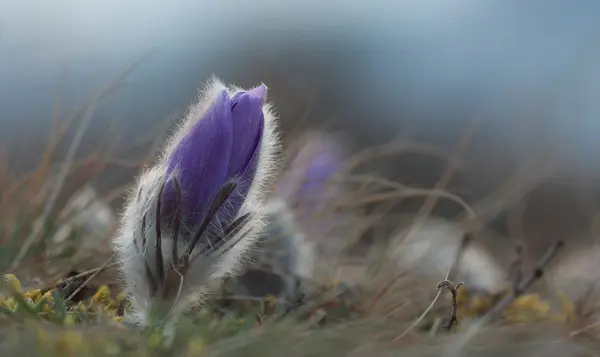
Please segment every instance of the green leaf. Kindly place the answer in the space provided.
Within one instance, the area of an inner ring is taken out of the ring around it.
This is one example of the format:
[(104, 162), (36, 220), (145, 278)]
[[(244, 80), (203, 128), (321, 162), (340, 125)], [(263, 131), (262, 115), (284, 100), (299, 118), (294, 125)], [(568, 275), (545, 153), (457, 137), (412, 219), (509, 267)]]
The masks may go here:
[(44, 307), (45, 307), (48, 302), (46, 298), (44, 297), (42, 297), (38, 302), (32, 305), (32, 308), (36, 315), (38, 315), (43, 312)]
[(16, 302), (17, 307), (16, 311), (25, 312), (29, 314), (33, 315), (37, 317), (37, 313), (33, 307), (22, 294), (16, 292), (13, 296)]
[(67, 314), (67, 308), (65, 302), (60, 294), (56, 291), (55, 290), (52, 294), (55, 303), (54, 308), (54, 312), (58, 314), (59, 315), (58, 317), (63, 321)]

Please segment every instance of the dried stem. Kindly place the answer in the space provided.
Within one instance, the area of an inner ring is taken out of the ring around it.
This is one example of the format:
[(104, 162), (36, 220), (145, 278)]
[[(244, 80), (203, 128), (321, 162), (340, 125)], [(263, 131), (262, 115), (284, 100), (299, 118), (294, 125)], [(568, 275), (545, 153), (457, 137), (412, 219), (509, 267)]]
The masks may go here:
[[(445, 281), (449, 280), (453, 270), (460, 262), (465, 251), (469, 244), (473, 240), (471, 234), (464, 234), (461, 243), (453, 261), (448, 270), (445, 277)], [(437, 302), (441, 296), (443, 290), (438, 290), (436, 295), (430, 304), (422, 314), (411, 325), (391, 342), (396, 342), (401, 339), (405, 336), (417, 326), (421, 323), (422, 320), (426, 317), (433, 307)]]
[[(102, 264), (99, 268), (95, 269), (94, 273), (93, 273), (70, 295), (67, 297), (65, 301), (69, 301), (73, 299), (79, 292), (89, 284), (89, 282), (102, 272), (103, 270), (107, 268), (112, 260), (112, 256)], [(76, 277), (72, 277), (71, 279), (75, 278)]]
[(546, 268), (550, 262), (564, 245), (563, 241), (559, 241), (548, 249), (542, 258), (538, 262), (529, 276), (525, 278), (519, 283), (517, 288), (513, 290), (511, 294), (498, 302), (495, 306), (476, 322), (470, 326), (464, 334), (458, 338), (448, 351), (448, 357), (459, 356), (462, 350), (477, 334), (488, 323), (496, 316), (507, 308), (512, 302), (526, 291), (536, 281), (542, 277)]
[(457, 316), (458, 308), (457, 300), (458, 290), (464, 283), (462, 282), (455, 286), (452, 282), (448, 280), (444, 280), (437, 285), (437, 288), (442, 290), (442, 292), (449, 291), (451, 295), (452, 303), (452, 307), (450, 316), (448, 322), (444, 327), (445, 331), (450, 331), (454, 325), (458, 322)]
[[(100, 267), (89, 270), (83, 272), (70, 277), (70, 279), (77, 279), (85, 277), (92, 275), (96, 275), (110, 268), (117, 267), (120, 263), (115, 262), (111, 263), (105, 263)], [(65, 282), (58, 282), (44, 287), (39, 290), (43, 293), (56, 288), (62, 285)]]
[(522, 279), (523, 260), (522, 255), (523, 257), (523, 247), (520, 243), (515, 248), (515, 255), (516, 253), (515, 261), (510, 265), (509, 270), (509, 274), (508, 279), (512, 284), (514, 290), (518, 289), (519, 284)]
[(526, 278), (520, 282), (514, 294), (513, 298), (517, 297), (525, 292), (534, 282), (542, 277), (546, 268), (551, 261), (556, 255), (560, 249), (564, 247), (564, 241), (558, 241), (548, 249), (542, 258), (539, 260), (531, 274)]

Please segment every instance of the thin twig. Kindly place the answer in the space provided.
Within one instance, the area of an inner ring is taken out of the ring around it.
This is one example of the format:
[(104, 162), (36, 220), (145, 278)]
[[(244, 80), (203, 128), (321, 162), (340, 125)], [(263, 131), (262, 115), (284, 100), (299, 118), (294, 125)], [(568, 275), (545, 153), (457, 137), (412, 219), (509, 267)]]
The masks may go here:
[(107, 259), (102, 265), (79, 286), (77, 288), (65, 301), (69, 301), (73, 299), (81, 290), (86, 287), (88, 283), (103, 271), (109, 265), (112, 260), (112, 256), (111, 258)]
[(444, 280), (437, 285), (437, 288), (443, 291), (448, 291), (451, 293), (452, 305), (451, 313), (448, 322), (444, 327), (445, 331), (450, 331), (454, 325), (458, 322), (457, 316), (458, 308), (457, 300), (458, 290), (464, 283), (462, 282), (455, 286), (452, 282), (448, 280)]
[(585, 326), (576, 330), (572, 331), (570, 334), (571, 337), (576, 337), (576, 336), (594, 329), (600, 328), (600, 321), (593, 323)]
[(542, 277), (547, 266), (557, 253), (564, 245), (563, 241), (558, 241), (547, 250), (543, 257), (539, 260), (534, 269), (529, 276), (525, 278), (521, 281), (516, 289), (513, 289), (512, 293), (501, 300), (488, 312), (476, 322), (471, 325), (449, 348), (447, 356), (450, 357), (459, 356), (462, 350), (483, 328), (487, 324), (496, 316), (507, 308), (512, 302), (526, 291), (536, 281)]
[(509, 270), (509, 274), (508, 279), (512, 284), (513, 289), (518, 289), (519, 284), (522, 279), (523, 259), (523, 248), (522, 244), (518, 244), (515, 248), (515, 255), (516, 253), (515, 261), (510, 265)]
[(442, 323), (442, 319), (440, 318), (435, 318), (433, 323), (429, 331), (429, 337), (434, 337), (439, 329)]
[[(73, 279), (77, 279), (89, 276), (101, 270), (107, 270), (107, 269), (115, 267), (119, 265), (119, 263), (115, 262), (114, 262), (102, 267), (100, 267), (85, 271), (76, 275), (68, 278)], [(42, 293), (44, 293), (50, 290), (58, 287), (63, 284), (65, 283), (63, 282), (57, 282), (59, 283), (54, 283), (50, 285), (48, 285), (40, 289)]]
[[(439, 299), (443, 291), (439, 289), (436, 295), (430, 304), (422, 314), (406, 329), (398, 336), (391, 342), (395, 342), (401, 339), (405, 336), (417, 326), (421, 323), (421, 322), (428, 314), (437, 302)], [(462, 239), (461, 244), (455, 256), (454, 260), (451, 264), (445, 276), (445, 280), (449, 280), (453, 270), (460, 262), (462, 258), (464, 252), (468, 245), (472, 241), (472, 236), (469, 234), (465, 234)]]
[(372, 311), (378, 302), (392, 287), (403, 275), (404, 274), (402, 274), (392, 279), (385, 285), (381, 288), (371, 301), (366, 309), (368, 311)]

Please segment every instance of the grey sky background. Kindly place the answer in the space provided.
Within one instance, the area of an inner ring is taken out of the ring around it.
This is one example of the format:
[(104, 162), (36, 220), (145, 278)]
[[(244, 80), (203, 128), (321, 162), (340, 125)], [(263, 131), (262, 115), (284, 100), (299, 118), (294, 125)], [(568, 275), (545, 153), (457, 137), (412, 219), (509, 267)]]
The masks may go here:
[(138, 132), (140, 125), (158, 123), (175, 110), (182, 110), (193, 99), (200, 83), (213, 73), (230, 81), (247, 83), (264, 80), (253, 71), (256, 60), (266, 59), (295, 80), (318, 88), (323, 117), (340, 116), (357, 135), (383, 136), (400, 128), (403, 116), (419, 117), (431, 130), (442, 133), (481, 112), (491, 124), (490, 135), (510, 135), (525, 108), (533, 107), (551, 138), (561, 138), (566, 148), (592, 161), (600, 148), (600, 24), (600, 2), (592, 0), (573, 2), (560, 1), (440, 0), (304, 1), (256, 0), (202, 1), (30, 0), (16, 1), (0, 0), (0, 140), (13, 138), (17, 122), (27, 123), (33, 130), (50, 122), (57, 89), (62, 88), (66, 102), (73, 106), (115, 77), (121, 70), (149, 49), (157, 52), (130, 76), (127, 86), (98, 110), (94, 128), (99, 131), (111, 117), (122, 116), (130, 134)]

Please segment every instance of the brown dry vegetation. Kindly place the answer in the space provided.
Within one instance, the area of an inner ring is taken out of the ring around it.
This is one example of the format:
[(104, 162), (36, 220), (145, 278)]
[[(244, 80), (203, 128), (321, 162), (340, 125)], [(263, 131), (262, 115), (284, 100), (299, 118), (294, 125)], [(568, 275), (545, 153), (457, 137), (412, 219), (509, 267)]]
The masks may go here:
[[(574, 170), (553, 156), (531, 155), (501, 184), (476, 199), (459, 193), (470, 188), (457, 185), (455, 177), (467, 175), (471, 165), (467, 153), (482, 119), (475, 119), (452, 150), (421, 141), (405, 133), (394, 141), (357, 150), (345, 163), (343, 172), (332, 185), (343, 185), (343, 193), (330, 203), (326, 212), (313, 212), (316, 220), (339, 219), (339, 211), (347, 219), (333, 231), (308, 238), (324, 247), (317, 260), (317, 270), (308, 301), (291, 317), (276, 320), (265, 310), (266, 301), (239, 297), (247, 320), (224, 332), (220, 331), (226, 318), (211, 316), (209, 323), (196, 325), (181, 333), (181, 350), (170, 350), (154, 337), (112, 320), (82, 319), (76, 324), (49, 323), (30, 316), (23, 321), (12, 316), (2, 319), (0, 352), (36, 355), (39, 342), (46, 355), (116, 355), (300, 356), (459, 356), (530, 356), (534, 355), (589, 356), (600, 354), (597, 297), (591, 286), (599, 275), (583, 263), (569, 263), (570, 275), (586, 275), (580, 284), (559, 296), (556, 287), (545, 280), (547, 276), (559, 276), (561, 263), (577, 248), (595, 240), (597, 207), (593, 199), (583, 201), (587, 218), (572, 230), (574, 220), (549, 224), (544, 219), (566, 215), (573, 210), (569, 207), (551, 206), (560, 199), (544, 201), (544, 188), (565, 171), (575, 178), (571, 192), (579, 193), (575, 201), (593, 196)], [(118, 82), (100, 93), (66, 119), (57, 121), (39, 165), (29, 174), (14, 177), (5, 152), (0, 158), (2, 264), (3, 272), (15, 272), (25, 286), (33, 288), (52, 287), (57, 280), (75, 270), (82, 271), (77, 289), (86, 289), (90, 297), (101, 283), (107, 283), (117, 291), (119, 286), (110, 261), (110, 235), (91, 248), (86, 243), (86, 237), (73, 237), (64, 248), (65, 255), (55, 255), (52, 237), (57, 227), (63, 224), (61, 213), (69, 197), (92, 178), (98, 179), (110, 165), (125, 166), (132, 175), (149, 161), (125, 160), (111, 139), (113, 130), (93, 154), (83, 157), (74, 156), (58, 159), (57, 148), (70, 131), (84, 130), (96, 104), (122, 82)], [(457, 289), (457, 309), (453, 312), (451, 291), (460, 282), (453, 273), (453, 265), (460, 264), (461, 254), (438, 276), (431, 274), (424, 276), (400, 269), (393, 249), (403, 249), (405, 227), (417, 228), (426, 224), (440, 202), (451, 202), (456, 213), (451, 219), (467, 232), (464, 249), (473, 244), (489, 249), (512, 276), (496, 295), (475, 295), (467, 282)], [(413, 187), (378, 172), (374, 167), (392, 165), (410, 154), (445, 163), (436, 183), (430, 187)], [(508, 236), (500, 242), (487, 228), (491, 220), (501, 214), (507, 214)], [(156, 135), (139, 144), (154, 147), (147, 159), (152, 159), (162, 136)], [(102, 198), (107, 201), (118, 199), (127, 187), (116, 187)], [(286, 131), (286, 147), (293, 150), (298, 131)], [(219, 295), (206, 305), (219, 310)], [(447, 331), (444, 327), (455, 314), (458, 318)], [(555, 243), (560, 239), (566, 243), (566, 248), (558, 249)], [(521, 247), (519, 256), (514, 253), (517, 246)], [(521, 282), (521, 290), (512, 291)], [(540, 260), (546, 253), (549, 261)], [(78, 292), (71, 290), (68, 299)]]

